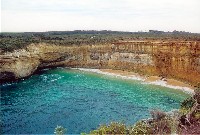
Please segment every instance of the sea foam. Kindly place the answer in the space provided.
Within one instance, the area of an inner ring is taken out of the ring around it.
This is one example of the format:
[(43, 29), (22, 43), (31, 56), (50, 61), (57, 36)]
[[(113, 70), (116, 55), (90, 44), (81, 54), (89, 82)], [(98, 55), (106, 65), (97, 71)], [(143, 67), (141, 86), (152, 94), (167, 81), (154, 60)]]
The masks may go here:
[(158, 80), (151, 82), (144, 81), (146, 80), (140, 76), (133, 75), (127, 76), (117, 74), (108, 72), (105, 72), (98, 69), (94, 69), (80, 68), (72, 68), (75, 69), (83, 71), (91, 72), (100, 74), (112, 76), (117, 77), (124, 79), (136, 80), (141, 81), (142, 81), (143, 84), (151, 84), (161, 86), (170, 88), (180, 90), (188, 94), (194, 94), (194, 90), (188, 87), (175, 86), (167, 84), (167, 82), (162, 80)]

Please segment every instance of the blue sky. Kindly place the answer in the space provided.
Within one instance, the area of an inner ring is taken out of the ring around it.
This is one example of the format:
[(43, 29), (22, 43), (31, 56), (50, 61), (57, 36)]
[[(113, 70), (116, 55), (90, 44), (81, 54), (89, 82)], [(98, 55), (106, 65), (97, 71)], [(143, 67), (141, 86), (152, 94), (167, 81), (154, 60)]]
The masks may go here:
[(80, 29), (85, 30), (89, 30), (93, 29), (98, 30), (102, 30), (106, 29), (109, 30), (132, 31), (145, 31), (151, 29), (163, 30), (165, 31), (182, 30), (200, 33), (200, 0), (1, 0), (1, 32), (13, 32), (36, 31), (70, 30), (75, 30)]

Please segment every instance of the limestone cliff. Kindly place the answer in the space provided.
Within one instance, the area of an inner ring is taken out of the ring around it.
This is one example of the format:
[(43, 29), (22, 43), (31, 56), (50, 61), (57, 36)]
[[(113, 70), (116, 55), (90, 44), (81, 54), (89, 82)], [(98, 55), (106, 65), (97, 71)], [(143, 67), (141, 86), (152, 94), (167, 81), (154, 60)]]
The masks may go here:
[(0, 55), (0, 76), (1, 82), (11, 80), (13, 80), (29, 76), (37, 70), (41, 68), (61, 66), (74, 67), (97, 68), (105, 68), (120, 69), (138, 72), (139, 73), (149, 75), (160, 75), (180, 79), (191, 83), (196, 84), (200, 82), (200, 43), (195, 41), (188, 42), (180, 41), (172, 41), (168, 42), (160, 41), (131, 41), (127, 42), (119, 42), (111, 44), (103, 45), (93, 45), (71, 46), (58, 46), (50, 44), (41, 43), (37, 44), (31, 44), (26, 48), (20, 50), (16, 50), (11, 53), (5, 53)]

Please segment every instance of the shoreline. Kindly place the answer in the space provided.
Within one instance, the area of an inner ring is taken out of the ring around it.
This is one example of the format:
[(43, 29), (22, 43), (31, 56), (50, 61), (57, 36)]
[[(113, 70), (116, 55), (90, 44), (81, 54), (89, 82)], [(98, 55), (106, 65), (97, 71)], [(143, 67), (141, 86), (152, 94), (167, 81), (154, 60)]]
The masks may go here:
[(164, 79), (160, 77), (156, 76), (142, 76), (137, 73), (133, 72), (125, 71), (121, 70), (105, 69), (96, 69), (78, 68), (71, 68), (73, 69), (77, 69), (83, 71), (96, 73), (110, 76), (119, 77), (123, 79), (136, 80), (141, 81), (143, 83), (156, 85), (165, 87), (175, 89), (180, 90), (188, 94), (194, 94), (194, 88), (188, 84), (185, 83), (174, 79), (164, 78)]

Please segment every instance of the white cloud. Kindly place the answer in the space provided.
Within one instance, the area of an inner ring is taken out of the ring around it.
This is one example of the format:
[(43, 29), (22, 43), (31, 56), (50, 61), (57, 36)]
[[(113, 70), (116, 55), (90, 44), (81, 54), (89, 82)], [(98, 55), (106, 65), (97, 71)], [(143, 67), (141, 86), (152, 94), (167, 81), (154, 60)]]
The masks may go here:
[(200, 10), (199, 8), (200, 4), (200, 0), (2, 0), (2, 31), (39, 31), (62, 30), (87, 29), (104, 29), (117, 30), (134, 31), (141, 30), (156, 29), (168, 31), (169, 30), (171, 31), (175, 29), (178, 30), (184, 30), (194, 32), (200, 32)]

